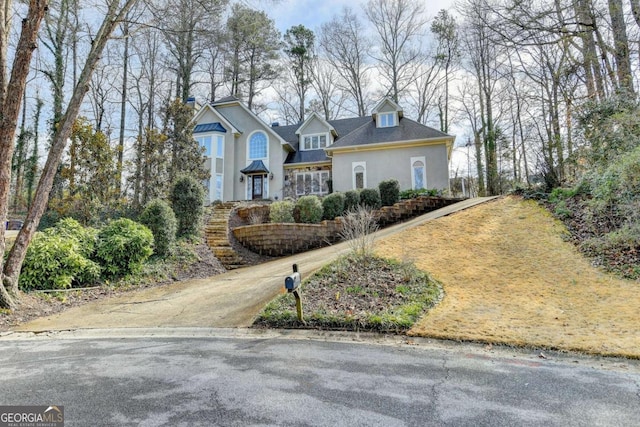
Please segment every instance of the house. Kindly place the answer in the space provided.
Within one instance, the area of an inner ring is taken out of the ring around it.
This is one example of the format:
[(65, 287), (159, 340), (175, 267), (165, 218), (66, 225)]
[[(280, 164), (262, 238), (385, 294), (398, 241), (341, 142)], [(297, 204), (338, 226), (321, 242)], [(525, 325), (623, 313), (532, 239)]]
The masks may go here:
[(376, 188), (382, 180), (397, 179), (402, 190), (424, 188), (449, 190), (449, 165), (454, 137), (404, 117), (399, 105), (387, 98), (376, 105), (370, 116), (327, 121), (317, 113), (310, 114), (303, 123), (289, 126), (267, 125), (236, 98), (228, 97), (201, 107), (195, 114), (193, 136), (205, 150), (207, 168), (211, 174), (207, 185), (209, 201), (295, 198), (307, 194), (325, 195), (332, 191), (343, 191), (365, 188)]

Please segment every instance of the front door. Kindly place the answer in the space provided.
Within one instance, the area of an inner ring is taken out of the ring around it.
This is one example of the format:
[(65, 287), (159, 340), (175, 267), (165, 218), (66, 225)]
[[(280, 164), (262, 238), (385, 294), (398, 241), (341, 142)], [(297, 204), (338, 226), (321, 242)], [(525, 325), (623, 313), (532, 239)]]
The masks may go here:
[(252, 199), (262, 199), (263, 197), (263, 176), (261, 175), (253, 175), (252, 180)]

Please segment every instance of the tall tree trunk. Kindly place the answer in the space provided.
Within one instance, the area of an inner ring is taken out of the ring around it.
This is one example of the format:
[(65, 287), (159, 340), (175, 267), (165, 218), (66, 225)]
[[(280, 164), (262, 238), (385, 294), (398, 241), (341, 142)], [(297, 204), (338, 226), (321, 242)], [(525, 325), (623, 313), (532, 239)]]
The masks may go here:
[(484, 175), (484, 170), (482, 158), (482, 145), (481, 136), (479, 132), (474, 132), (474, 142), (476, 158), (476, 163), (478, 179), (478, 196), (486, 196), (486, 191)]
[(27, 176), (27, 210), (31, 207), (35, 182), (38, 168), (39, 148), (39, 127), (41, 114), (44, 102), (38, 97), (36, 100), (36, 110), (34, 116), (33, 135), (34, 133), (32, 152), (29, 161), (29, 170)]
[(614, 52), (617, 68), (616, 67), (619, 87), (624, 90), (629, 94), (634, 94), (633, 79), (631, 68), (631, 64), (626, 26), (623, 10), (622, 0), (608, 0), (609, 11), (610, 15), (614, 42)]
[[(47, 8), (47, 0), (30, 0), (27, 17), (23, 19), (20, 36), (15, 54), (9, 82), (6, 88), (6, 94), (1, 105), (0, 124), (0, 182), (0, 224), (4, 225), (8, 212), (9, 193), (11, 180), (11, 160), (13, 155), (16, 126), (25, 89), (33, 52), (37, 45), (37, 36), (39, 28)], [(15, 304), (8, 293), (16, 295), (17, 287), (17, 279), (7, 278), (4, 274), (0, 274), (2, 281), (0, 285), (0, 307), (7, 308), (12, 308)], [(0, 226), (0, 263), (4, 268), (8, 264), (3, 263), (6, 248), (5, 239), (5, 226)], [(0, 9), (6, 10), (7, 4), (0, 4)], [(12, 279), (16, 282), (16, 286), (12, 284)], [(2, 66), (7, 67), (3, 62)], [(6, 60), (6, 56), (1, 59)]]
[(639, 28), (640, 26), (640, 0), (630, 0), (631, 7), (633, 16), (635, 21)]
[[(100, 28), (95, 36), (85, 64), (73, 93), (66, 111), (53, 137), (47, 160), (37, 188), (33, 203), (27, 214), (23, 227), (20, 231), (9, 254), (3, 270), (3, 283), (12, 294), (18, 293), (18, 275), (25, 257), (27, 248), (33, 237), (46, 207), (56, 171), (74, 123), (78, 115), (84, 97), (89, 89), (92, 74), (101, 56), (102, 52), (114, 29), (126, 13), (137, 0), (128, 0), (118, 12), (119, 0), (112, 0), (109, 4), (108, 10)], [(29, 45), (35, 47), (35, 38), (37, 27), (33, 30), (33, 40), (26, 46), (21, 46), (26, 51)], [(31, 0), (31, 2), (40, 5), (41, 0)], [(24, 65), (24, 71), (28, 71), (29, 62)], [(17, 55), (23, 51), (18, 44)], [(42, 16), (46, 7), (42, 1)], [(19, 95), (24, 92), (24, 80)], [(28, 55), (29, 60), (31, 56), (31, 50)], [(4, 238), (4, 231), (0, 237)], [(4, 126), (0, 129), (4, 132)], [(4, 141), (0, 136), (0, 142)]]
[(123, 156), (125, 145), (126, 112), (128, 76), (129, 54), (129, 23), (127, 19), (123, 24), (124, 49), (123, 58), (123, 74), (121, 100), (120, 123), (119, 139), (117, 149), (116, 185), (116, 190), (119, 198), (122, 193)]
[(604, 88), (600, 66), (598, 62), (597, 53), (594, 37), (595, 23), (591, 11), (592, 7), (591, 0), (578, 0), (574, 2), (575, 12), (580, 23), (579, 27), (580, 31), (579, 36), (582, 43), (582, 65), (585, 75), (587, 94), (590, 99), (602, 99), (605, 97)]

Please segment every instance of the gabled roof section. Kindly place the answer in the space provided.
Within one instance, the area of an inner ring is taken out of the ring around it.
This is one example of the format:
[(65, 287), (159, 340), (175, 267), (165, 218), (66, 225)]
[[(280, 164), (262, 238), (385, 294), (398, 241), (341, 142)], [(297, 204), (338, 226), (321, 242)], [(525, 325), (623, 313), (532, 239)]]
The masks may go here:
[(307, 118), (299, 127), (294, 134), (299, 135), (303, 134), (303, 131), (306, 126), (314, 120), (317, 120), (331, 132), (332, 132), (334, 136), (338, 136), (337, 135), (335, 128), (320, 115), (316, 112), (312, 112)]
[(226, 133), (227, 131), (220, 122), (215, 122), (211, 123), (205, 123), (196, 125), (193, 131), (193, 133), (215, 132), (219, 132)]
[[(403, 111), (401, 107), (394, 101), (388, 97), (384, 97), (372, 110), (372, 116), (374, 120), (379, 112), (387, 112), (396, 111), (401, 119), (403, 115)], [(385, 109), (384, 107), (390, 107)]]
[[(215, 116), (220, 118), (220, 124), (225, 131), (229, 131), (237, 135), (241, 134), (241, 132), (219, 112), (210, 104), (205, 104), (194, 116), (191, 121), (192, 124), (196, 124), (207, 112), (213, 112)], [(200, 125), (195, 125), (196, 127)]]
[(247, 114), (253, 117), (256, 121), (262, 125), (264, 131), (270, 134), (280, 141), (281, 145), (287, 146), (289, 150), (293, 149), (287, 141), (281, 137), (278, 133), (274, 131), (272, 127), (267, 124), (261, 119), (253, 112), (242, 102), (238, 99), (232, 96), (222, 99), (210, 105), (219, 115), (224, 116), (224, 109), (227, 107), (237, 106), (244, 110)]
[[(296, 125), (280, 126), (271, 127), (278, 134), (291, 145), (294, 151), (289, 154), (284, 164), (317, 163), (330, 161), (324, 149), (299, 151), (299, 138), (296, 132), (301, 126), (297, 124)], [(365, 117), (357, 117), (345, 119), (331, 120), (327, 122), (335, 131), (340, 139), (341, 135), (346, 135), (363, 125), (373, 121), (370, 115)]]
[(393, 127), (381, 128), (376, 127), (375, 121), (370, 120), (344, 137), (337, 140), (329, 147), (326, 150), (330, 152), (337, 148), (354, 147), (388, 143), (401, 143), (406, 141), (433, 140), (453, 141), (454, 137), (427, 126), (418, 123), (410, 119), (405, 118), (400, 121), (398, 126)]

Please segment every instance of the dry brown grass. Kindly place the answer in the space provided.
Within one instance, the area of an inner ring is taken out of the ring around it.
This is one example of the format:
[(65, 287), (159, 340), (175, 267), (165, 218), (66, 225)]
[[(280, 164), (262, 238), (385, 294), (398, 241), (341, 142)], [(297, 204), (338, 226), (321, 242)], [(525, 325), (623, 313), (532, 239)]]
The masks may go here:
[(640, 358), (640, 282), (618, 279), (595, 268), (569, 242), (563, 241), (564, 226), (534, 202), (508, 196), (431, 222), (377, 242), (376, 252), (383, 256), (413, 261), (420, 268), (430, 273), (443, 284), (445, 296), (442, 302), (416, 323), (409, 334), (420, 336), (580, 351), (588, 353)]

